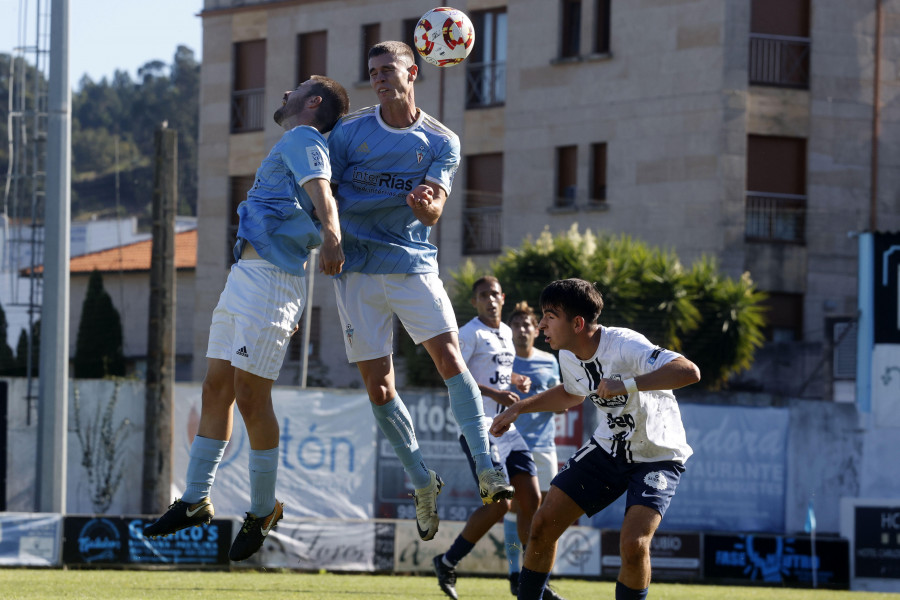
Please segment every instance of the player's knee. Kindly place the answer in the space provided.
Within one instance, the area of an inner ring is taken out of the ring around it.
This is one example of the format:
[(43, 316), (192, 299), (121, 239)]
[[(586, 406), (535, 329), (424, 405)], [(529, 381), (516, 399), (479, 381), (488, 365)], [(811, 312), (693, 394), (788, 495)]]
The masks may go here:
[(624, 564), (641, 564), (650, 554), (651, 536), (625, 536), (620, 537), (620, 553), (621, 559)]
[(546, 511), (538, 510), (534, 515), (531, 522), (530, 535), (530, 540), (541, 541), (549, 541), (553, 534), (553, 518), (548, 516)]

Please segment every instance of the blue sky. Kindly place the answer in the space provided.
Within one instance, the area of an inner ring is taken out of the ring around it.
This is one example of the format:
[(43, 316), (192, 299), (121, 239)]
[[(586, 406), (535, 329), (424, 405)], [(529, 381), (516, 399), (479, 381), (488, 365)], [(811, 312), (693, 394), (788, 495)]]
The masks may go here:
[[(154, 0), (147, 2), (139, 0), (69, 0), (70, 36), (70, 82), (74, 88), (83, 75), (87, 74), (95, 81), (111, 76), (116, 69), (126, 70), (135, 78), (138, 67), (151, 60), (158, 59), (170, 65), (177, 45), (183, 44), (193, 49), (199, 61), (201, 57), (201, 19), (196, 16), (202, 9), (203, 0)], [(10, 53), (17, 44), (33, 45), (37, 23), (34, 13), (37, 0), (0, 0), (0, 53)], [(19, 30), (23, 21), (26, 40), (20, 40)], [(51, 0), (40, 0), (43, 6), (49, 7)], [(23, 19), (20, 13), (24, 6), (28, 13)]]

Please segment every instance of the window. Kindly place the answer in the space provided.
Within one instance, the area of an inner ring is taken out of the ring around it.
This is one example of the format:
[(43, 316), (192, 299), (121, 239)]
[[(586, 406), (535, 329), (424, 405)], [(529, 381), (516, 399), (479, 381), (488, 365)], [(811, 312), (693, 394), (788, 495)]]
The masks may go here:
[(503, 170), (503, 155), (500, 153), (466, 156), (466, 172), (467, 184), (465, 192), (465, 207), (463, 213), (463, 254), (467, 255), (500, 253), (501, 248), (502, 192)]
[(750, 135), (748, 139), (747, 158), (747, 183), (745, 237), (751, 241), (770, 241), (801, 243), (805, 242), (806, 198), (806, 141), (801, 138)]
[(233, 176), (229, 178), (229, 207), (228, 222), (226, 236), (226, 265), (232, 265), (235, 261), (233, 255), (233, 249), (236, 242), (239, 222), (237, 211), (238, 205), (246, 199), (247, 193), (254, 184), (255, 180), (255, 175), (249, 175), (245, 176)]
[(297, 78), (297, 84), (307, 81), (311, 75), (327, 75), (326, 69), (327, 61), (327, 31), (321, 31), (299, 34), (297, 42), (297, 63), (298, 67)]
[(556, 188), (555, 207), (560, 208), (574, 208), (576, 204), (577, 187), (576, 183), (577, 167), (577, 146), (570, 146), (558, 147), (556, 150), (556, 171), (557, 175)]
[(368, 56), (368, 51), (380, 41), (380, 24), (376, 24), (362, 25), (361, 38), (362, 48), (361, 57), (360, 74), (359, 81), (369, 81)]
[(594, 45), (593, 52), (597, 54), (606, 54), (610, 52), (610, 26), (611, 0), (596, 0), (596, 7), (594, 41)]
[(574, 58), (579, 56), (580, 50), (581, 10), (581, 0), (562, 0), (561, 5), (560, 58)]
[(497, 106), (505, 103), (507, 45), (507, 15), (504, 8), (492, 10), (473, 12), (471, 16), (478, 38), (470, 55), (466, 62), (467, 85), (466, 94), (466, 108)]
[(265, 66), (266, 58), (266, 40), (257, 40), (234, 43), (234, 64), (231, 119), (231, 133), (239, 133), (262, 130), (264, 121)]
[(750, 84), (808, 89), (809, 85), (809, 77), (810, 41), (809, 37), (810, 7), (810, 0), (752, 0), (751, 9), (751, 24), (749, 62), (749, 80)]
[(826, 328), (830, 324), (832, 347), (832, 375), (833, 379), (851, 380), (856, 378), (858, 325), (857, 321), (845, 318), (826, 320)]
[(606, 200), (606, 181), (607, 159), (607, 143), (595, 143), (591, 145), (591, 182), (589, 203), (595, 205), (603, 204)]
[(424, 74), (421, 68), (423, 60), (420, 54), (416, 51), (415, 38), (415, 29), (419, 19), (417, 16), (416, 18), (406, 19), (402, 22), (402, 29), (403, 35), (402, 39), (413, 49), (413, 53), (416, 65), (419, 69), (418, 79), (422, 78)]
[[(314, 359), (320, 357), (321, 321), (321, 307), (313, 306), (308, 302), (305, 310), (312, 310), (310, 322), (310, 333), (308, 353), (308, 358)], [(288, 352), (290, 361), (301, 362), (304, 337), (304, 328), (306, 324), (306, 317), (305, 312), (300, 316), (299, 328), (290, 339)]]
[(768, 292), (768, 297), (763, 303), (767, 323), (764, 329), (766, 339), (777, 343), (782, 342), (798, 341), (802, 340), (803, 328), (803, 294)]

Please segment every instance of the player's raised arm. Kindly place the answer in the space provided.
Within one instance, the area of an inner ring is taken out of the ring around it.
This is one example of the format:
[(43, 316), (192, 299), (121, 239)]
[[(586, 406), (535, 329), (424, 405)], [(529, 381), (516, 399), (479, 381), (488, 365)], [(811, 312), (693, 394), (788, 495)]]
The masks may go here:
[(344, 256), (341, 244), (341, 238), (337, 207), (329, 182), (319, 177), (306, 182), (303, 187), (309, 196), (315, 208), (316, 215), (322, 223), (321, 236), (323, 241), (320, 249), (319, 264), (320, 272), (329, 275), (336, 275), (340, 273), (344, 262)]
[(514, 404), (495, 417), (490, 429), (491, 434), (497, 437), (505, 433), (520, 414), (526, 412), (557, 412), (566, 410), (583, 402), (583, 397), (566, 392), (564, 386), (560, 384), (550, 389), (530, 397)]

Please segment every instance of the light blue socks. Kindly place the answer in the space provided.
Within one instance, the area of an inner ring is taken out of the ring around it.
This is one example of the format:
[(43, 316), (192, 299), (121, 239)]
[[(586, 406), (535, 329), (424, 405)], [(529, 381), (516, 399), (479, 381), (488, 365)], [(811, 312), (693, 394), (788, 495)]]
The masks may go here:
[(503, 520), (503, 526), (505, 542), (505, 549), (508, 562), (508, 571), (510, 574), (519, 572), (520, 568), (519, 563), (519, 554), (522, 549), (517, 530), (517, 518), (515, 513), (507, 512)]
[(250, 513), (258, 517), (264, 517), (270, 514), (275, 506), (275, 488), (277, 476), (277, 470), (279, 459), (279, 447), (262, 450), (249, 449), (249, 467), (251, 500)]
[(210, 495), (210, 491), (214, 481), (217, 468), (222, 459), (228, 441), (210, 439), (198, 435), (194, 438), (190, 450), (190, 457), (186, 475), (186, 487), (181, 500), (189, 504), (193, 504)]
[(422, 488), (428, 485), (431, 480), (416, 439), (414, 428), (409, 412), (399, 396), (394, 396), (387, 404), (380, 406), (370, 402), (375, 419), (380, 429), (391, 444), (394, 450), (415, 488)]
[(470, 372), (467, 370), (462, 373), (444, 381), (449, 391), (450, 404), (455, 418), (464, 436), (476, 466), (476, 473), (480, 473), (486, 469), (494, 468), (489, 453), (488, 428), (484, 420), (483, 404), (479, 388)]

